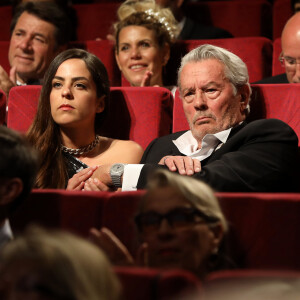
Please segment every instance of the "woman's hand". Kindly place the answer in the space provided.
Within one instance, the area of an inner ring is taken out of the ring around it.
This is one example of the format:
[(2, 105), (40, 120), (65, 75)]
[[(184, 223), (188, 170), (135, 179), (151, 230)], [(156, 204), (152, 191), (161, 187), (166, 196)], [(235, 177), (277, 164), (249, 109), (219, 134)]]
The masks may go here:
[(150, 85), (152, 75), (153, 77), (153, 72), (148, 70), (145, 73), (141, 82), (141, 87), (151, 86)]
[(201, 163), (198, 159), (194, 159), (190, 157), (186, 156), (165, 156), (160, 160), (159, 164), (164, 165), (166, 165), (169, 169), (169, 170), (174, 172), (178, 171), (180, 175), (187, 175), (191, 176), (192, 175), (196, 172), (200, 172), (201, 170)]
[(82, 170), (69, 179), (68, 184), (66, 190), (82, 190), (84, 187), (86, 179), (87, 181), (92, 176), (94, 172), (98, 167), (96, 166), (94, 167), (92, 167), (86, 168)]
[(96, 178), (90, 178), (85, 182), (83, 191), (113, 191), (112, 189), (98, 179)]
[(112, 263), (116, 265), (134, 265), (134, 260), (126, 247), (108, 228), (104, 227), (99, 230), (95, 228), (90, 229), (90, 234), (89, 236), (91, 241), (104, 251), (107, 255)]

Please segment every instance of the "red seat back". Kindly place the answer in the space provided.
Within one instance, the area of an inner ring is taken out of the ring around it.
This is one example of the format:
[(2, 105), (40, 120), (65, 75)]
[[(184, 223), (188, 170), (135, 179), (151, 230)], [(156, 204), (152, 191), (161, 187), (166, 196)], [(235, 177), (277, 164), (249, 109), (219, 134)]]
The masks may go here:
[(113, 87), (111, 90), (111, 95), (109, 109), (109, 115), (106, 121), (103, 125), (103, 134), (112, 138), (127, 139), (133, 140), (137, 142), (145, 149), (153, 139), (170, 133), (171, 131), (173, 98), (171, 92), (165, 88), (153, 87)]
[(186, 271), (180, 270), (172, 270), (166, 271), (155, 269), (132, 267), (113, 267), (121, 282), (123, 289), (123, 294), (124, 300), (137, 300), (144, 299), (142, 300), (163, 299), (184, 299), (192, 294), (193, 296), (196, 292), (199, 298), (201, 296), (201, 284), (198, 278), (197, 278), (192, 274)]
[(41, 86), (36, 86), (30, 85), (32, 86), (21, 86), (13, 87), (10, 91), (8, 99), (9, 100), (8, 105), (7, 125), (8, 127), (23, 133), (27, 132), (35, 116), (37, 109), (39, 96), (41, 90)]
[(277, 38), (281, 37), (281, 34), (284, 27), (289, 18), (293, 15), (293, 12), (291, 6), (291, 0), (275, 0), (273, 4), (273, 40), (277, 39)]
[(263, 118), (274, 118), (279, 119), (285, 122), (294, 129), (299, 139), (299, 147), (300, 145), (300, 85), (296, 84), (264, 84), (258, 85), (252, 85), (253, 92), (252, 96), (251, 109), (249, 120)]
[(222, 1), (190, 2), (186, 9), (188, 15), (190, 15), (201, 23), (218, 27), (225, 29), (231, 33), (234, 37), (257, 36), (263, 36), (271, 38), (272, 30), (272, 6), (268, 1), (260, 0), (254, 1)]
[[(124, 139), (130, 139), (135, 141), (145, 148), (155, 138), (167, 134), (171, 132), (173, 98), (169, 90), (163, 88), (153, 87), (133, 88), (133, 87), (111, 88), (111, 93), (108, 110), (109, 110), (108, 116), (103, 125), (102, 134), (113, 138)], [(36, 113), (41, 86), (19, 86), (11, 89), (9, 96), (8, 113), (7, 125), (11, 128), (25, 133), (28, 129), (32, 122)]]
[[(0, 14), (1, 26), (0, 37), (0, 41), (9, 41), (10, 39), (11, 34), (10, 33), (10, 26), (12, 18), (12, 7), (10, 6), (0, 6)], [(7, 51), (6, 53), (6, 58), (7, 56)]]
[(107, 34), (111, 33), (111, 26), (117, 19), (116, 11), (121, 3), (115, 2), (104, 2), (102, 3), (80, 4), (73, 5), (74, 9), (76, 10), (78, 22), (77, 31), (77, 39), (80, 41), (90, 40), (94, 40), (98, 38), (102, 39), (106, 39)]
[(108, 198), (109, 193), (99, 192), (88, 192), (84, 193), (80, 191), (70, 191), (50, 189), (46, 190), (34, 190), (29, 197), (11, 218), (11, 224), (14, 232), (22, 232), (28, 224), (38, 224), (44, 227), (51, 228), (58, 228), (70, 231), (81, 236), (87, 237), (90, 228), (94, 227), (98, 228), (102, 227), (102, 218), (104, 205)]
[(0, 91), (0, 125), (4, 124), (6, 121), (6, 95), (1, 89)]
[[(1, 41), (0, 39), (0, 64), (3, 69), (9, 74), (10, 68), (10, 66), (8, 58), (9, 44), (11, 43), (8, 41)], [(1, 6), (0, 9), (1, 11)], [(0, 19), (1, 21), (1, 16)]]
[(178, 41), (172, 48), (170, 59), (167, 65), (166, 74), (167, 77), (165, 81), (167, 86), (168, 85), (176, 84), (177, 78), (177, 71), (180, 65), (181, 58), (193, 49), (204, 44), (210, 44), (224, 48), (239, 56), (246, 64), (248, 68), (250, 82), (254, 82), (266, 77), (271, 76), (272, 72), (272, 43), (269, 39), (261, 37), (249, 37), (247, 38), (231, 38), (225, 39), (203, 40), (196, 40)]
[(300, 270), (300, 263), (299, 259), (300, 243), (299, 239), (300, 233), (300, 221), (299, 217), (300, 209), (300, 194), (291, 194), (229, 193), (220, 193), (218, 194), (223, 211), (230, 225), (231, 233), (229, 242), (233, 250), (231, 256), (236, 259), (238, 266), (246, 268), (259, 269), (273, 269)]
[(86, 47), (86, 50), (94, 54), (99, 58), (100, 58), (103, 63), (107, 69), (110, 80), (111, 86), (120, 86), (121, 84), (121, 72), (120, 72), (115, 59), (114, 49), (114, 45), (111, 41), (107, 40), (102, 40), (100, 41), (85, 41), (84, 43)]

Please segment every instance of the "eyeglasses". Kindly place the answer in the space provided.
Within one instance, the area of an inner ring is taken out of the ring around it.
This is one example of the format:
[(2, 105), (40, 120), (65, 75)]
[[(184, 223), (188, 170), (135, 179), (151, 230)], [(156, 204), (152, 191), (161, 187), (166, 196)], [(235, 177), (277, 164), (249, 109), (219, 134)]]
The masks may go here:
[(295, 69), (297, 64), (300, 64), (300, 62), (297, 62), (297, 59), (296, 59), (292, 57), (287, 56), (283, 56), (283, 54), (281, 54), (279, 58), (279, 60), (281, 63), (282, 67), (288, 68), (291, 69)]
[[(168, 223), (172, 228), (177, 229), (183, 228), (188, 226), (192, 224), (203, 223), (214, 223), (220, 220), (215, 217), (208, 216), (200, 211), (196, 209), (192, 208), (177, 208), (172, 210), (165, 214), (161, 214), (154, 212), (141, 213), (135, 217), (135, 222), (140, 232), (148, 234), (148, 233), (152, 233), (158, 230), (163, 219), (166, 219)], [(199, 217), (203, 220), (197, 220), (196, 217)]]

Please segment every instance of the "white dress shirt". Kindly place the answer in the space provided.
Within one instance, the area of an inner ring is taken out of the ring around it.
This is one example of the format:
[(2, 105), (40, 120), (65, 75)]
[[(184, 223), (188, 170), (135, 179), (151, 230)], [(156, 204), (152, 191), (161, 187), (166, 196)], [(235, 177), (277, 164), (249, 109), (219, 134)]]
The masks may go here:
[(10, 224), (8, 219), (6, 219), (2, 227), (0, 227), (0, 249), (8, 242), (13, 239), (13, 234), (11, 229)]
[[(190, 130), (186, 132), (179, 137), (175, 140), (173, 142), (180, 152), (185, 155), (201, 161), (205, 159), (211, 155), (215, 151), (221, 147), (227, 140), (232, 128), (213, 134), (207, 134), (203, 137), (202, 142), (202, 147), (198, 150), (198, 142), (193, 136)], [(124, 169), (122, 191), (132, 191), (137, 190), (137, 184), (143, 164), (127, 164)]]

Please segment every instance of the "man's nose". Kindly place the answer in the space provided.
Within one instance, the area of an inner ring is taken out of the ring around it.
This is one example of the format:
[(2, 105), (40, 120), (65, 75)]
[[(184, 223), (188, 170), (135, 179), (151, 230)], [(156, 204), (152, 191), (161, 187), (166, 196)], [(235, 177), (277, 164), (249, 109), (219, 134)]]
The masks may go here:
[(200, 90), (196, 92), (193, 104), (194, 104), (194, 107), (199, 110), (206, 110), (208, 108), (207, 104), (207, 100), (205, 94), (205, 92), (204, 92)]
[(32, 40), (29, 36), (25, 36), (20, 42), (19, 47), (23, 50), (31, 50), (32, 48)]
[(293, 78), (293, 82), (296, 83), (300, 83), (300, 64), (298, 63), (297, 62), (296, 67), (295, 74)]
[(169, 224), (168, 220), (164, 218), (161, 222), (158, 229), (157, 233), (160, 238), (165, 238), (173, 235), (173, 229), (171, 225)]

